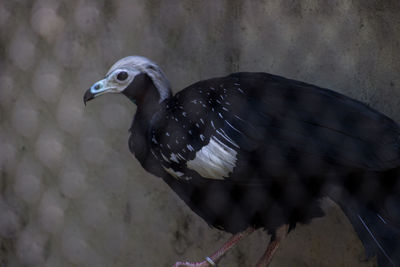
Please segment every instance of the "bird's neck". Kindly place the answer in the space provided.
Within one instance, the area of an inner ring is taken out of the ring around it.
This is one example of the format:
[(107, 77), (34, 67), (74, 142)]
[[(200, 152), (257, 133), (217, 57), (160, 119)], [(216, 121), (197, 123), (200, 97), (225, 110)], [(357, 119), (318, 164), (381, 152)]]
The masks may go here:
[(161, 106), (159, 102), (160, 101), (160, 97), (158, 92), (155, 87), (152, 85), (146, 89), (146, 93), (140, 98), (136, 99), (137, 109), (137, 113), (139, 113), (148, 117), (152, 116), (153, 114), (159, 110), (160, 110)]
[(161, 99), (160, 94), (153, 82), (151, 78), (145, 74), (139, 74), (135, 79), (122, 93), (137, 105), (135, 120), (137, 123), (149, 125), (151, 122), (154, 114), (163, 109), (163, 106), (160, 100)]
[(135, 79), (122, 93), (137, 105), (137, 113), (144, 117), (149, 118), (156, 112), (161, 109), (160, 98), (160, 94), (149, 76), (145, 74), (140, 74), (135, 77)]

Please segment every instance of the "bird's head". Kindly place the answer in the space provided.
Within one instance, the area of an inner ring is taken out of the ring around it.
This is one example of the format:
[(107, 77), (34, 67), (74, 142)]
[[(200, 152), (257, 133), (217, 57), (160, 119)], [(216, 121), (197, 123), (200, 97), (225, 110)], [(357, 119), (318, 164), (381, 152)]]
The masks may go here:
[(171, 93), (169, 83), (161, 69), (154, 63), (145, 57), (137, 56), (129, 56), (119, 60), (110, 68), (105, 77), (105, 78), (93, 84), (85, 93), (83, 98), (85, 105), (86, 102), (106, 93), (122, 93), (135, 102), (139, 101), (149, 93), (148, 90), (156, 89), (154, 93), (155, 97), (158, 98), (158, 102), (162, 102), (166, 98), (170, 97)]

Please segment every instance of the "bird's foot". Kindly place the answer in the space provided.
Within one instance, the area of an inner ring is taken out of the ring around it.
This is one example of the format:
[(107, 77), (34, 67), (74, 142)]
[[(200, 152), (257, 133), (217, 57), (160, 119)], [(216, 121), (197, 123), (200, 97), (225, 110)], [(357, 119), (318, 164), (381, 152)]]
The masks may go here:
[(200, 262), (176, 262), (173, 267), (206, 267), (217, 266), (211, 259), (207, 258), (209, 260), (207, 260)]
[(243, 238), (254, 232), (255, 228), (250, 227), (248, 228), (242, 232), (237, 233), (233, 236), (218, 250), (215, 253), (208, 257), (206, 257), (205, 261), (200, 262), (196, 263), (186, 262), (176, 262), (174, 266), (172, 267), (208, 267), (217, 266), (216, 262), (218, 262), (226, 252), (230, 249), (238, 242)]

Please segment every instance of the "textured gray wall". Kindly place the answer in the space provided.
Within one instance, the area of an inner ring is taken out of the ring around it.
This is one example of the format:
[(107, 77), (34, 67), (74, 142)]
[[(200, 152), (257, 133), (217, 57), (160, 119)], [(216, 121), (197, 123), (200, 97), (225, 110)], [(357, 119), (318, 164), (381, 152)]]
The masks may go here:
[[(0, 266), (171, 266), (177, 260), (201, 260), (222, 244), (229, 235), (210, 228), (187, 208), (160, 180), (144, 172), (128, 150), (126, 133), (136, 108), (122, 97), (114, 95), (100, 98), (84, 108), (81, 95), (91, 84), (101, 78), (114, 61), (124, 56), (135, 54), (150, 57), (163, 68), (176, 91), (195, 81), (236, 71), (264, 71), (330, 88), (366, 102), (400, 122), (400, 83), (400, 2), (396, 0), (286, 1), (271, 0), (259, 1), (185, 1), (135, 0), (97, 1), (93, 0), (35, 1), (0, 1)], [(271, 266), (375, 266), (374, 261), (366, 262), (363, 249), (347, 219), (332, 203), (326, 202), (327, 216), (313, 221), (310, 225), (300, 225), (289, 236), (277, 253)], [(222, 260), (221, 266), (253, 266), (270, 240), (266, 233), (259, 231), (243, 242)]]

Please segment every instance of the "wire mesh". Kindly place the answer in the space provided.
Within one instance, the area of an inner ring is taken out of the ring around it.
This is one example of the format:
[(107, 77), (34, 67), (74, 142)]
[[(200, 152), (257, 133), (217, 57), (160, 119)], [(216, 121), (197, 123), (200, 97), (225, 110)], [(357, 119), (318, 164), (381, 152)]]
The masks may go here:
[[(112, 63), (121, 57), (133, 54), (148, 56), (163, 68), (176, 91), (196, 81), (237, 71), (265, 71), (331, 88), (368, 103), (399, 121), (400, 92), (396, 89), (400, 83), (399, 36), (400, 22), (398, 18), (399, 5), (398, 1), (339, 1), (328, 3), (321, 1), (185, 1), (126, 0), (108, 1), (77, 0), (69, 1), (44, 0), (30, 1), (0, 1), (0, 266), (172, 266), (176, 260), (202, 260), (220, 245), (229, 235), (209, 227), (178, 199), (162, 181), (146, 173), (130, 153), (127, 146), (128, 129), (136, 108), (121, 96), (106, 96), (85, 108), (81, 100), (84, 91), (103, 76)], [(324, 205), (328, 214), (308, 225), (301, 225), (292, 232), (274, 259), (272, 266), (374, 266), (374, 261), (364, 261), (364, 249), (347, 219), (331, 202)], [(244, 241), (221, 262), (221, 266), (252, 266), (266, 247), (270, 236), (261, 232)]]

